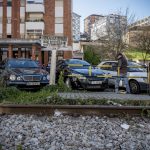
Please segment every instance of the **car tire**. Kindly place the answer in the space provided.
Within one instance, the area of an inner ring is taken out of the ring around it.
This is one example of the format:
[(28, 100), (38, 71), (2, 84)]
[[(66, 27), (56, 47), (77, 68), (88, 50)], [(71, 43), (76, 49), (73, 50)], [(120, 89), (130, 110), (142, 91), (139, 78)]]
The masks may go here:
[(130, 80), (132, 81), (129, 81), (130, 90), (132, 94), (139, 94), (140, 92), (140, 87), (138, 82), (134, 80)]
[(65, 83), (68, 88), (72, 89), (72, 86), (70, 78), (66, 78)]

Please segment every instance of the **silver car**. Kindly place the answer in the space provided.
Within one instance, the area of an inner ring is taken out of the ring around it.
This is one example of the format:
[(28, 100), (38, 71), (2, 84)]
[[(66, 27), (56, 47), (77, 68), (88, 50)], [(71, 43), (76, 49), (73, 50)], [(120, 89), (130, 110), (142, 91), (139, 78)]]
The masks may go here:
[[(141, 65), (137, 63), (133, 62), (128, 62), (128, 72), (127, 74), (130, 88), (131, 92), (131, 93), (136, 94), (140, 93), (142, 91), (146, 91), (148, 88), (148, 76), (147, 69), (145, 68)], [(111, 76), (113, 77), (109, 77), (109, 78), (108, 82), (109, 86), (114, 86), (115, 84), (115, 78), (117, 75), (117, 65), (118, 67), (117, 61), (104, 61), (100, 63), (97, 67), (102, 69), (105, 73), (110, 75)], [(124, 85), (123, 81), (120, 81), (120, 87), (124, 87)]]

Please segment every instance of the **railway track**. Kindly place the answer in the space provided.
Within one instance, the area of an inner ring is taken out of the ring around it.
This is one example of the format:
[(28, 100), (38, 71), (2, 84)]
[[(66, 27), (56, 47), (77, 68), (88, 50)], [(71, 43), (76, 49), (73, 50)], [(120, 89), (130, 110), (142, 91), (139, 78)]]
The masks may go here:
[(0, 114), (35, 114), (50, 115), (54, 115), (54, 114), (58, 115), (58, 114), (78, 116), (76, 115), (122, 115), (128, 114), (131, 115), (145, 115), (149, 116), (150, 114), (150, 106), (112, 106), (94, 105), (0, 105)]

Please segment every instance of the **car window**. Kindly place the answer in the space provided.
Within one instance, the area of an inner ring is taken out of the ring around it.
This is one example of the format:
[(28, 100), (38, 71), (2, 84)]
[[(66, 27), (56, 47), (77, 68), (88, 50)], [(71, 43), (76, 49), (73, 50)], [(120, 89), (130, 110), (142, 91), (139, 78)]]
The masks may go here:
[(139, 64), (132, 62), (128, 62), (128, 72), (146, 72), (146, 68), (143, 68), (143, 66)]
[(72, 68), (89, 68), (87, 67), (91, 66), (88, 62), (81, 60), (73, 59), (69, 59), (71, 60), (67, 60), (66, 59), (65, 64)]
[(101, 64), (101, 69), (104, 70), (110, 70), (108, 71), (112, 70), (111, 63), (112, 62), (105, 62), (105, 64), (104, 62), (102, 66)]
[(118, 62), (111, 62), (111, 64), (109, 64), (113, 67), (111, 67), (111, 71), (117, 71), (118, 64), (116, 63)]
[(39, 68), (38, 64), (34, 61), (30, 60), (9, 60), (7, 63), (7, 67), (12, 68)]

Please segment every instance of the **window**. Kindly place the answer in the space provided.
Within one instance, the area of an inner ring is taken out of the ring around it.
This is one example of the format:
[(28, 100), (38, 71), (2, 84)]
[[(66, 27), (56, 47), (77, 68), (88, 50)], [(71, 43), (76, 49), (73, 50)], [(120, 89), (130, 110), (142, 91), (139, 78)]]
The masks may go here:
[(7, 5), (8, 7), (12, 6), (12, 0), (7, 0)]
[(7, 19), (7, 23), (10, 24), (11, 24), (11, 18), (9, 16)]
[(0, 0), (0, 6), (4, 5), (3, 4), (3, 0)]
[(11, 38), (11, 35), (7, 35), (7, 38)]
[(25, 22), (25, 18), (20, 18), (20, 23), (24, 23)]
[(20, 0), (20, 3), (21, 7), (25, 7), (25, 0)]
[(63, 18), (61, 17), (56, 17), (55, 19), (55, 23), (58, 24), (63, 24)]
[(56, 0), (55, 3), (55, 7), (63, 7), (63, 0)]

